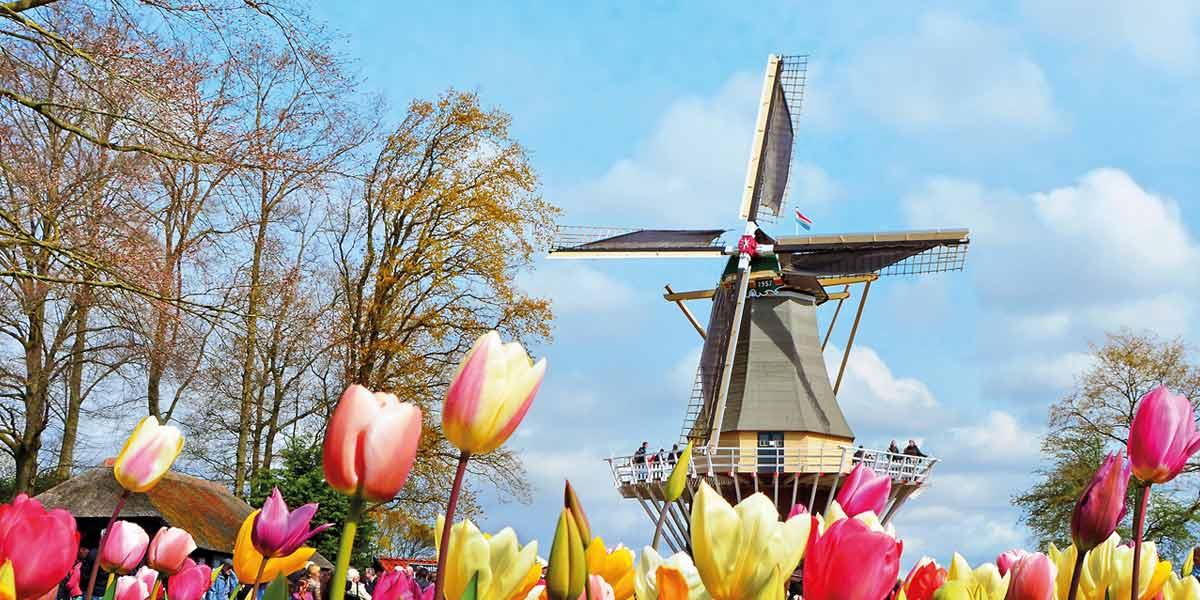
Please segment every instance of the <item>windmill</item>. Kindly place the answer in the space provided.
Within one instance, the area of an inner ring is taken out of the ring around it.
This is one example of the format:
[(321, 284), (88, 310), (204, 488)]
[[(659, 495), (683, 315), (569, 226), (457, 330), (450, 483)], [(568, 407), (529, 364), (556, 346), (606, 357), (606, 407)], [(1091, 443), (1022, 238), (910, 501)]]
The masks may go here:
[[(685, 258), (726, 258), (725, 268), (714, 289), (676, 292), (666, 285), (665, 299), (676, 303), (704, 341), (691, 399), (681, 428), (680, 441), (694, 443), (688, 490), (679, 503), (664, 503), (663, 489), (670, 460), (652, 464), (631, 456), (608, 459), (621, 495), (637, 499), (654, 522), (666, 511), (666, 541), (676, 550), (687, 549), (691, 493), (704, 479), (733, 503), (758, 490), (772, 496), (782, 516), (799, 500), (814, 510), (829, 504), (843, 475), (859, 461), (893, 478), (893, 493), (882, 517), (888, 521), (906, 500), (927, 484), (936, 459), (854, 447), (854, 436), (836, 400), (872, 282), (885, 275), (914, 275), (963, 269), (970, 237), (966, 229), (775, 237), (758, 225), (776, 221), (783, 211), (806, 76), (807, 56), (769, 56), (738, 215), (745, 224), (735, 244), (725, 245), (722, 229), (616, 229), (561, 226), (549, 259)], [(831, 380), (822, 355), (853, 285), (858, 292), (858, 305), (835, 379)], [(712, 302), (707, 328), (703, 327), (683, 302), (708, 299)], [(836, 299), (836, 305), (823, 337), (818, 330), (816, 308)]]

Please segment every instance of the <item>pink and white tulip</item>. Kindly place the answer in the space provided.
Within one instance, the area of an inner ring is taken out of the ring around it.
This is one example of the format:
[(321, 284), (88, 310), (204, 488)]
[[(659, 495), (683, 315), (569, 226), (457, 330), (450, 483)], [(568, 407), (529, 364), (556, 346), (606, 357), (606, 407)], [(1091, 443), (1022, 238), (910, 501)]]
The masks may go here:
[(414, 461), (422, 429), (422, 412), (416, 405), (400, 401), (392, 394), (371, 391), (361, 385), (351, 385), (343, 393), (328, 427), (323, 447), (323, 464), (326, 481), (336, 490), (348, 496), (359, 494), (368, 501), (379, 502), (392, 499), (405, 484)]
[(150, 593), (150, 589), (145, 582), (138, 578), (130, 575), (125, 575), (117, 578), (115, 591), (114, 600), (147, 600)]
[(324, 524), (310, 530), (309, 525), (318, 507), (317, 503), (308, 503), (290, 511), (278, 488), (273, 488), (271, 495), (265, 501), (262, 508), (254, 517), (251, 539), (255, 550), (265, 557), (276, 558), (287, 556), (297, 551), (309, 539), (332, 526), (332, 524)]
[(1200, 450), (1200, 433), (1197, 429), (1192, 405), (1186, 397), (1172, 393), (1165, 387), (1159, 386), (1140, 399), (1129, 428), (1128, 449), (1133, 474), (1142, 482), (1158, 484), (1169, 482), (1180, 473), (1191, 456)]
[(525, 416), (540, 386), (546, 367), (545, 358), (533, 363), (522, 346), (518, 342), (502, 343), (498, 332), (492, 331), (480, 337), (462, 361), (448, 390), (443, 410), (443, 430), (448, 440), (464, 452), (471, 454), (485, 453), (496, 449), (508, 439)]
[(1010, 572), (1010, 581), (1005, 600), (1055, 600), (1057, 569), (1047, 556), (1041, 553), (1032, 553), (1026, 555), (1013, 564)]
[(996, 557), (996, 566), (998, 571), (1001, 576), (1007, 574), (1016, 563), (1030, 553), (1022, 549), (1012, 549), (1002, 553)]
[(848, 516), (852, 517), (865, 512), (871, 512), (881, 516), (890, 494), (891, 488), (891, 478), (886, 475), (879, 475), (862, 463), (858, 463), (848, 475), (837, 495), (836, 500)]
[(100, 550), (98, 559), (101, 567), (107, 572), (124, 575), (132, 572), (142, 560), (146, 552), (149, 542), (149, 536), (140, 526), (128, 521), (118, 520), (113, 523), (103, 546)]
[(181, 451), (184, 441), (182, 434), (175, 427), (160, 425), (155, 417), (149, 416), (141, 420), (125, 443), (113, 466), (114, 476), (123, 488), (131, 492), (140, 493), (151, 490), (170, 469)]
[(167, 575), (174, 575), (183, 567), (189, 556), (197, 547), (190, 533), (183, 529), (172, 527), (159, 528), (149, 545), (146, 559), (149, 566)]

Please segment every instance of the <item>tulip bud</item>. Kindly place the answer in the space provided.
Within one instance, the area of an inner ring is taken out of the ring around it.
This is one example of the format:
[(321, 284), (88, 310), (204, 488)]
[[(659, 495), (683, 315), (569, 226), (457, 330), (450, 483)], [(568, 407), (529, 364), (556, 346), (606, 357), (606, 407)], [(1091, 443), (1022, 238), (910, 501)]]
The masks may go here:
[(667, 481), (665, 491), (665, 499), (667, 503), (674, 502), (680, 498), (685, 490), (689, 468), (692, 451), (692, 443), (689, 442), (675, 464)]
[(125, 443), (113, 466), (114, 476), (123, 488), (131, 492), (143, 493), (154, 487), (157, 483), (170, 469), (181, 451), (184, 441), (179, 430), (171, 426), (160, 425), (155, 417), (149, 416), (141, 420)]
[(98, 557), (101, 568), (108, 572), (124, 575), (135, 570), (145, 554), (149, 543), (149, 535), (139, 526), (129, 521), (119, 520), (113, 523)]
[(443, 430), (447, 439), (462, 451), (471, 454), (485, 453), (496, 449), (506, 441), (525, 416), (541, 383), (546, 367), (545, 358), (534, 364), (520, 344), (515, 342), (503, 344), (497, 332), (493, 331), (480, 337), (462, 361), (448, 390), (443, 409)]
[(1071, 522), (1071, 534), (1078, 551), (1087, 552), (1106, 540), (1113, 533), (1127, 512), (1125, 503), (1127, 488), (1130, 476), (1130, 465), (1124, 460), (1123, 453), (1120, 449), (1117, 453), (1108, 455), (1078, 500), (1073, 511)]
[(167, 584), (171, 600), (201, 600), (213, 582), (211, 568), (206, 565), (196, 563), (190, 559), (186, 559), (176, 573), (169, 577)]
[(852, 517), (864, 512), (871, 512), (881, 516), (890, 494), (891, 488), (891, 478), (886, 475), (878, 475), (863, 463), (859, 463), (850, 472), (837, 495), (836, 500), (848, 516)]
[(1140, 399), (1129, 428), (1128, 449), (1133, 474), (1142, 482), (1159, 484), (1169, 482), (1180, 473), (1191, 456), (1200, 450), (1200, 433), (1197, 429), (1192, 406), (1188, 399), (1181, 395), (1174, 394), (1160, 385)]
[(590, 525), (579, 499), (569, 481), (565, 482), (564, 497), (564, 507), (573, 519), (582, 540), (589, 541), (592, 539), (591, 534)]
[(1007, 574), (1015, 564), (1023, 558), (1029, 555), (1029, 552), (1022, 549), (1011, 549), (998, 555), (996, 561), (996, 566), (1000, 575), (1003, 576)]
[(1057, 569), (1047, 556), (1041, 553), (1032, 553), (1023, 557), (1014, 564), (1010, 572), (1010, 582), (1005, 600), (1055, 600)]
[(190, 533), (183, 529), (172, 527), (164, 527), (159, 529), (149, 544), (146, 559), (149, 566), (167, 575), (174, 575), (183, 567), (189, 556), (197, 547)]
[(117, 579), (114, 597), (114, 600), (147, 600), (150, 590), (143, 581), (136, 577), (128, 575), (124, 575)]
[(550, 600), (577, 600), (578, 596), (583, 592), (587, 575), (587, 569), (585, 552), (576, 522), (568, 509), (563, 509), (557, 524), (547, 567), (546, 578), (546, 590)]
[(372, 392), (360, 385), (351, 385), (343, 393), (328, 426), (323, 444), (323, 467), (326, 480), (336, 491), (349, 496), (360, 494), (368, 501), (377, 502), (391, 500), (405, 484), (414, 462), (422, 428), (422, 412), (413, 404), (399, 401), (395, 395), (381, 392)]

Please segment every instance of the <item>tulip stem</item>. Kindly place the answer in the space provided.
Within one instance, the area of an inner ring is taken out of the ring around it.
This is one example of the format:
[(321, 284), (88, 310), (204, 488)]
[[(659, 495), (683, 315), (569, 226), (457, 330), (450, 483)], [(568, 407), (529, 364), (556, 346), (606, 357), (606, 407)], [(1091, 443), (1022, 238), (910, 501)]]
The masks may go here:
[(100, 564), (99, 556), (102, 551), (114, 524), (118, 516), (130, 494), (130, 490), (124, 490), (115, 505), (113, 512), (103, 533), (91, 569), (88, 581), (87, 586), (84, 590), (85, 595), (92, 596), (94, 587)]
[(1076, 548), (1076, 558), (1071, 579), (1068, 596), (1067, 600), (1076, 600), (1079, 582), (1087, 553)]
[(161, 578), (156, 578), (150, 595), (150, 600), (158, 600), (158, 595), (161, 589), (162, 581), (161, 583)]
[(663, 506), (656, 524), (656, 527), (651, 546), (657, 552), (657, 547), (660, 540), (665, 520), (666, 514), (670, 506), (670, 503), (664, 502)]
[(257, 600), (257, 594), (258, 588), (267, 564), (270, 558), (266, 556), (263, 556), (249, 596), (249, 600)]
[(469, 452), (461, 451), (449, 498), (440, 542), (433, 600), (442, 600), (443, 596), (445, 569), (451, 530), (454, 522), (454, 516), (465, 473), (470, 456)]
[(365, 502), (361, 495), (356, 495), (350, 498), (349, 508), (342, 532), (337, 559), (334, 572), (329, 584), (329, 600), (343, 600), (346, 584), (346, 579), (352, 553), (354, 540), (359, 522), (362, 516)]
[(1139, 571), (1141, 550), (1144, 534), (1144, 525), (1147, 509), (1151, 484), (1147, 481), (1138, 492), (1139, 496), (1135, 504), (1133, 560), (1131, 578), (1131, 600), (1138, 600), (1139, 580)]

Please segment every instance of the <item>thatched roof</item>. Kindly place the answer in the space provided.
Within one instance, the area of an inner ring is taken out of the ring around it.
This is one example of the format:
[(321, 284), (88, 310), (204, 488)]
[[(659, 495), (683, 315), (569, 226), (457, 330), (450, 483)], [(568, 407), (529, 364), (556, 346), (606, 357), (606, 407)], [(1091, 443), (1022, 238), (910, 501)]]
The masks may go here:
[[(120, 513), (122, 517), (132, 518), (160, 519), (169, 525), (186, 529), (200, 548), (231, 555), (242, 521), (254, 510), (251, 506), (235, 496), (223, 485), (171, 471), (149, 492), (131, 494)], [(80, 474), (40, 494), (37, 498), (47, 507), (68, 509), (77, 519), (102, 519), (106, 522), (123, 490), (113, 476), (111, 466), (101, 466)], [(318, 553), (313, 556), (313, 561), (325, 568), (332, 568), (332, 564)]]

